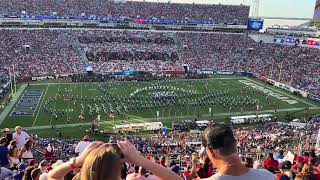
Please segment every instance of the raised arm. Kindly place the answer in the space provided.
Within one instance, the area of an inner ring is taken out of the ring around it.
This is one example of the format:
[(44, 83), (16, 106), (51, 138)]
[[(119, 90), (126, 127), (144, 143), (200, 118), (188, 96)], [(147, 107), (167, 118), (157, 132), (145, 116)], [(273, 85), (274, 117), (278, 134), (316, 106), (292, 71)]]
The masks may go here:
[(81, 168), (83, 164), (85, 159), (91, 151), (97, 148), (98, 148), (104, 144), (103, 142), (92, 142), (83, 152), (83, 153), (76, 158), (72, 158), (69, 162), (66, 162), (60, 165), (52, 170), (48, 173), (48, 180), (63, 180), (64, 178), (70, 171)]
[(184, 178), (182, 178), (175, 173), (168, 169), (154, 162), (148, 160), (141, 156), (134, 146), (134, 145), (127, 141), (120, 141), (119, 140), (118, 145), (127, 161), (128, 161), (135, 164), (136, 165), (141, 166), (151, 172), (158, 177), (163, 180), (181, 180)]

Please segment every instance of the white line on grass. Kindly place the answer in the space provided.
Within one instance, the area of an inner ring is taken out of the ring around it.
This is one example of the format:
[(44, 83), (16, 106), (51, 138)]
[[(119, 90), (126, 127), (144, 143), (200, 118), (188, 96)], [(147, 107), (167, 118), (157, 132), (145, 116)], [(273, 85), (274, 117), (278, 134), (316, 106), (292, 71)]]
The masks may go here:
[(38, 105), (36, 109), (38, 109), (38, 112), (37, 113), (32, 126), (34, 126), (36, 122), (40, 111), (43, 103), (48, 90), (49, 85), (47, 85), (46, 90), (43, 96), (42, 97), (42, 98), (39, 108), (38, 107)]
[(298, 101), (313, 107), (319, 107), (315, 105), (306, 101), (307, 100), (303, 100), (289, 94), (290, 93), (285, 93), (271, 86), (268, 86), (256, 81), (252, 80), (249, 78), (244, 78), (252, 82), (263, 86), (267, 88), (277, 92), (283, 95), (288, 96)]
[[(53, 115), (53, 113), (50, 120), (50, 125), (52, 125)], [(59, 83), (58, 90), (58, 94), (59, 96), (59, 92), (60, 90), (61, 84)], [(58, 99), (55, 101), (54, 110), (56, 110), (56, 106), (57, 102)]]

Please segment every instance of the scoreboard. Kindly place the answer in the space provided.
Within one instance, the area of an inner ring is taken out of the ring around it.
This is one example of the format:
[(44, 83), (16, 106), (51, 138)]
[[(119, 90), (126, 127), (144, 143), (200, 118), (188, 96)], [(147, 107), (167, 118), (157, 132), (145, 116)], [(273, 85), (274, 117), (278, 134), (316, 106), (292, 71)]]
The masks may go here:
[(247, 29), (250, 30), (254, 30), (258, 31), (262, 29), (263, 29), (264, 23), (265, 22), (261, 19), (249, 19), (248, 25)]

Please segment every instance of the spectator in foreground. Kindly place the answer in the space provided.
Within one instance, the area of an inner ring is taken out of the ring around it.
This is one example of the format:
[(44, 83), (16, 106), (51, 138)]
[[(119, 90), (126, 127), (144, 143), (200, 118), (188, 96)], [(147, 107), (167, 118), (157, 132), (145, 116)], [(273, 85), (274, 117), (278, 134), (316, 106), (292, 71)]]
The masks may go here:
[[(81, 155), (76, 158), (73, 158), (68, 162), (62, 164), (48, 173), (48, 179), (50, 180), (61, 179), (72, 170), (77, 169), (81, 167), (80, 178), (82, 180), (120, 180), (121, 168), (123, 159), (121, 159), (119, 153), (112, 147), (108, 147), (108, 145), (101, 142), (93, 142), (85, 149)], [(179, 176), (162, 166), (150, 161), (139, 155), (139, 153), (134, 146), (134, 145), (127, 141), (119, 141), (118, 145), (122, 152), (126, 160), (132, 163), (145, 168), (164, 180), (170, 179), (171, 180), (182, 180)]]
[(41, 174), (41, 169), (40, 168), (36, 168), (32, 170), (31, 174), (32, 180), (39, 180), (40, 176), (42, 173)]
[(88, 145), (92, 143), (90, 141), (89, 143), (90, 137), (87, 135), (85, 135), (82, 140), (83, 141), (80, 141), (77, 145), (75, 149), (75, 152), (81, 154)]
[(226, 180), (231, 179), (255, 180), (259, 179), (260, 180), (276, 180), (275, 176), (271, 173), (264, 170), (247, 168), (246, 166), (242, 164), (241, 160), (237, 152), (236, 141), (234, 137), (233, 133), (230, 127), (223, 125), (217, 125), (212, 127), (208, 127), (204, 132), (203, 137), (203, 145), (206, 149), (206, 152), (209, 158), (218, 170), (218, 173), (207, 179), (210, 180)]
[(31, 138), (30, 137), (25, 131), (24, 132), (20, 126), (16, 126), (15, 131), (17, 132), (13, 133), (13, 141), (14, 139), (16, 141), (16, 145), (18, 149), (22, 148), (24, 145), (27, 139)]
[(44, 160), (42, 160), (39, 164), (39, 168), (41, 171), (41, 173), (47, 173), (49, 165), (48, 161)]
[(24, 172), (24, 176), (23, 176), (22, 180), (32, 180), (31, 172), (32, 174), (32, 171), (36, 168), (34, 166), (30, 166), (26, 168)]
[(267, 169), (271, 172), (274, 172), (278, 170), (279, 166), (279, 162), (273, 158), (273, 153), (269, 153), (268, 156), (268, 157), (265, 161), (264, 159), (263, 166), (263, 167)]
[(280, 171), (280, 173), (276, 173), (277, 180), (292, 180), (294, 179), (294, 175), (292, 171), (291, 170), (291, 165), (292, 165), (290, 161), (285, 161), (281, 163), (280, 163), (279, 167)]

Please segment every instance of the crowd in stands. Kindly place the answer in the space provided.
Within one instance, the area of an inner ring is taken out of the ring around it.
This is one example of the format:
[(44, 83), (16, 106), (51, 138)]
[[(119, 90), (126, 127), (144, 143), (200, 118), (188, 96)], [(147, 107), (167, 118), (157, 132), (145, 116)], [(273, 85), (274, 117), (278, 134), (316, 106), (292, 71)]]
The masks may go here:
[(89, 3), (84, 1), (68, 0), (61, 0), (55, 1), (45, 0), (41, 1), (25, 0), (11, 0), (7, 2), (7, 12), (11, 15), (21, 15), (24, 10), (29, 15), (46, 15), (69, 16), (78, 16), (83, 15), (88, 17), (93, 15), (97, 17), (110, 17), (134, 19), (134, 18), (155, 19), (171, 19), (183, 21), (186, 20), (194, 20), (211, 21), (221, 23), (232, 23), (236, 18), (239, 24), (246, 24), (248, 20), (250, 7), (242, 5), (232, 5), (196, 4), (166, 3), (142, 2), (128, 1), (124, 3), (119, 3), (112, 1), (94, 0)]
[(0, 32), (1, 43), (0, 41), (0, 62), (1, 66), (0, 71), (1, 74), (8, 74), (9, 69), (14, 63), (16, 72), (18, 77), (22, 78), (36, 76), (42, 76), (58, 74), (67, 74), (81, 71), (80, 65), (83, 64), (77, 53), (76, 49), (72, 47), (72, 37), (69, 36), (67, 32), (60, 33), (60, 31), (52, 30), (40, 30), (2, 29)]
[(90, 63), (95, 72), (109, 72), (127, 70), (138, 70), (155, 72), (184, 70), (182, 64), (186, 64), (192, 69), (221, 70), (251, 72), (260, 77), (269, 78), (315, 95), (319, 95), (320, 81), (319, 77), (320, 67), (319, 49), (304, 47), (261, 43), (253, 41), (249, 36), (242, 34), (173, 32), (168, 33), (147, 31), (130, 31), (114, 30), (110, 31), (88, 30), (84, 31), (74, 30), (32, 30), (10, 29), (1, 31), (0, 36), (1, 40), (0, 45), (0, 74), (8, 74), (8, 66), (15, 63), (17, 72), (20, 77), (42, 76), (56, 74), (67, 74), (84, 72), (83, 65)]
[[(114, 176), (108, 179), (167, 179), (168, 175), (176, 178), (195, 179), (204, 178), (223, 179), (225, 175), (242, 176), (253, 180), (257, 173), (265, 179), (320, 179), (320, 159), (316, 145), (318, 129), (316, 125), (305, 129), (276, 123), (263, 124), (252, 127), (241, 127), (230, 129), (227, 125), (210, 124), (205, 131), (196, 131), (184, 132), (170, 131), (165, 134), (143, 135), (115, 135), (111, 136), (108, 143), (94, 142), (86, 134), (81, 141), (72, 139), (68, 140), (43, 138), (29, 134), (20, 127), (16, 127), (13, 134), (8, 128), (3, 129), (3, 134), (0, 140), (0, 155), (1, 171), (0, 175), (2, 179), (39, 179), (43, 180), (65, 178), (70, 179), (84, 176), (92, 176), (92, 172), (101, 173), (105, 176), (97, 175), (88, 179), (98, 179)], [(310, 119), (309, 123), (315, 123), (320, 120), (318, 116)], [(225, 170), (230, 167), (235, 166), (233, 171)], [(126, 162), (119, 160), (125, 156)], [(104, 168), (108, 168), (108, 171), (102, 172)], [(105, 166), (98, 163), (106, 163)], [(220, 148), (227, 148), (222, 151)], [(100, 162), (96, 160), (102, 158)], [(114, 172), (109, 169), (113, 168)], [(231, 162), (240, 164), (232, 164)]]

